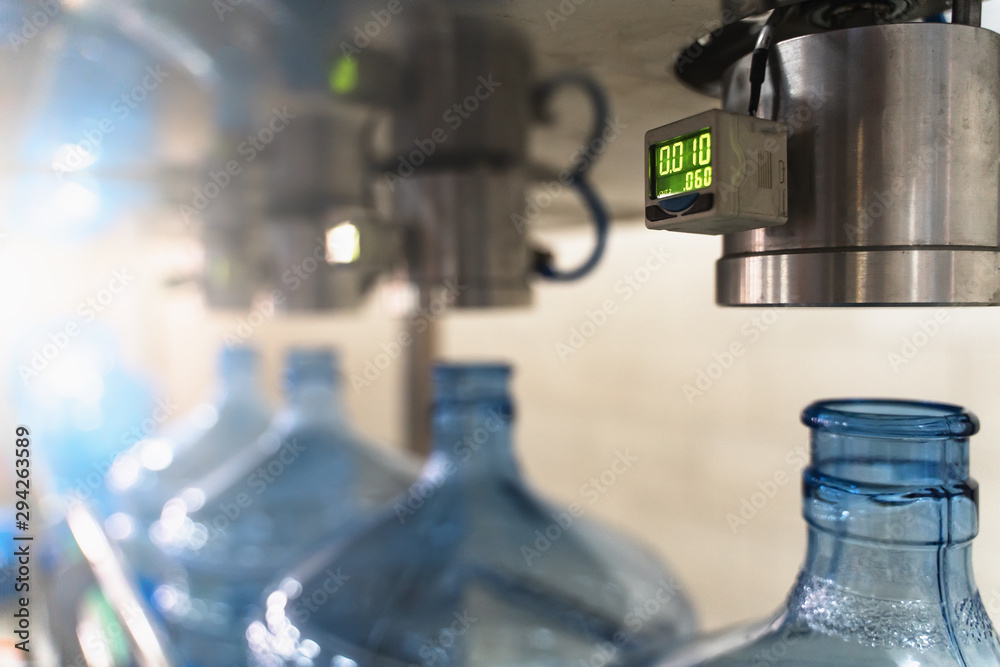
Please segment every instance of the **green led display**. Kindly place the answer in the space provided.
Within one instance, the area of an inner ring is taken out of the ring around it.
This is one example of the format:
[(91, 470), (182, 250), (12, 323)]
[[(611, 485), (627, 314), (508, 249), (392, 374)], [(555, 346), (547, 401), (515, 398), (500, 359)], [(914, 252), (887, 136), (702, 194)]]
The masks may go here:
[(710, 127), (699, 131), (656, 144), (650, 147), (649, 165), (649, 174), (651, 198), (656, 199), (695, 191), (710, 186), (713, 180), (712, 157), (712, 133)]
[(359, 77), (359, 65), (356, 59), (348, 55), (344, 55), (335, 62), (330, 71), (328, 79), (330, 87), (333, 92), (340, 94), (347, 94), (353, 92), (358, 85)]

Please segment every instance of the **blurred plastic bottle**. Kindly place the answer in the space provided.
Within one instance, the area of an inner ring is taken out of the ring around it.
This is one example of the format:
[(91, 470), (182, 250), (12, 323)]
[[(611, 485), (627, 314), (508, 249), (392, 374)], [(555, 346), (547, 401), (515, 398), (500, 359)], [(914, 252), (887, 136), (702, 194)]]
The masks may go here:
[(128, 560), (140, 579), (144, 593), (148, 599), (165, 576), (162, 553), (153, 546), (149, 536), (150, 527), (160, 518), (164, 504), (184, 489), (244, 450), (266, 429), (271, 418), (271, 412), (260, 386), (258, 354), (253, 349), (224, 347), (219, 354), (220, 385), (215, 401), (198, 406), (177, 424), (156, 435), (141, 440), (116, 460), (109, 473), (109, 486), (120, 494), (119, 512), (109, 517), (106, 525), (110, 535), (119, 540)]
[(969, 476), (969, 437), (979, 430), (976, 417), (957, 406), (916, 402), (867, 400), (843, 400), (815, 403), (803, 412), (803, 422), (812, 429), (812, 462), (804, 473), (804, 512), (809, 534), (806, 562), (783, 609), (765, 624), (704, 639), (656, 664), (665, 666), (852, 665), (915, 667), (1000, 666), (1000, 642), (984, 608), (972, 575), (971, 542), (978, 532), (978, 485)]
[(478, 666), (611, 665), (685, 637), (695, 629), (691, 609), (674, 579), (651, 556), (621, 535), (585, 521), (578, 506), (565, 511), (536, 498), (521, 479), (511, 446), (512, 407), (508, 393), (509, 367), (502, 365), (439, 365), (435, 371), (434, 450), (420, 480), (388, 510), (348, 543), (318, 554), (283, 578), (268, 597), (266, 613), (247, 629), (252, 665), (474, 665)]
[(150, 530), (155, 543), (183, 566), (180, 575), (157, 589), (153, 601), (172, 624), (178, 648), (192, 666), (243, 664), (246, 654), (244, 636), (248, 615), (276, 574), (314, 549), (324, 539), (335, 539), (339, 532), (379, 509), (406, 488), (415, 477), (415, 469), (407, 460), (382, 452), (364, 442), (350, 427), (343, 412), (336, 358), (330, 349), (290, 351), (286, 371), (287, 404), (276, 416), (267, 431), (241, 453), (165, 504), (161, 517)]
[(32, 665), (106, 665), (110, 667), (132, 667), (138, 665), (165, 667), (178, 664), (170, 651), (165, 633), (134, 585), (133, 578), (115, 546), (107, 537), (97, 516), (83, 503), (69, 500), (63, 517), (45, 526), (30, 547), (35, 549), (29, 592), (31, 626), (30, 653)]

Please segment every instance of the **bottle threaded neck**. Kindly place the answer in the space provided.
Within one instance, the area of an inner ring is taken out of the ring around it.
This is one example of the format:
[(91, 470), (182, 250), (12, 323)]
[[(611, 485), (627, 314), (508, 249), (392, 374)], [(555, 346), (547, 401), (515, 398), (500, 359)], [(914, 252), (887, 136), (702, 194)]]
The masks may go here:
[(915, 547), (966, 543), (978, 532), (978, 487), (969, 474), (969, 437), (979, 429), (977, 417), (959, 406), (927, 402), (852, 399), (816, 402), (803, 412), (802, 421), (811, 428), (811, 465), (804, 471), (804, 516), (812, 528), (842, 537)]
[(821, 401), (806, 407), (801, 420), (812, 429), (812, 471), (862, 486), (912, 487), (917, 488), (965, 481), (969, 475), (969, 437), (979, 430), (978, 418), (963, 408), (946, 404), (909, 401), (851, 399)]
[(499, 363), (438, 363), (433, 370), (434, 394), (435, 405), (488, 404), (510, 403), (509, 382), (512, 374), (510, 365)]
[(802, 422), (814, 430), (860, 436), (906, 438), (925, 438), (936, 439), (960, 437), (968, 438), (979, 431), (979, 422), (976, 416), (960, 406), (945, 403), (884, 399), (829, 399), (815, 402), (803, 410)]
[(511, 367), (505, 364), (479, 364), (441, 363), (434, 368), (434, 401), (433, 422), (434, 430), (433, 459), (438, 463), (449, 461), (459, 469), (490, 475), (506, 476), (516, 470), (510, 433), (513, 416), (509, 385)]
[(259, 355), (255, 349), (245, 346), (222, 347), (219, 352), (217, 362), (220, 376), (226, 381), (245, 382), (247, 378), (256, 376), (259, 369)]
[(292, 348), (286, 356), (284, 379), (286, 391), (290, 393), (303, 386), (309, 384), (336, 385), (339, 375), (339, 357), (334, 350), (327, 348)]

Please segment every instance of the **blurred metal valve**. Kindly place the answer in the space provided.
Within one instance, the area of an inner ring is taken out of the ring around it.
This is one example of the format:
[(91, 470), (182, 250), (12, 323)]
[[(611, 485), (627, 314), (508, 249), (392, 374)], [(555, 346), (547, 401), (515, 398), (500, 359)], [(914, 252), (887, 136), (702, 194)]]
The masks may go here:
[[(597, 241), (591, 257), (578, 269), (567, 273), (554, 268), (552, 255), (534, 250), (524, 223), (527, 185), (540, 170), (528, 163), (528, 132), (533, 121), (541, 120), (546, 100), (563, 85), (581, 86), (594, 103), (596, 135), (605, 130), (609, 108), (600, 87), (591, 78), (576, 74), (538, 83), (528, 40), (517, 30), (496, 21), (465, 15), (447, 6), (429, 2), (383, 17), (378, 44), (358, 27), (341, 42), (330, 69), (330, 87), (337, 97), (388, 111), (392, 129), (371, 164), (372, 183), (391, 200), (392, 224), (401, 231), (401, 258), (418, 292), (421, 312), (443, 303), (456, 308), (492, 308), (530, 305), (532, 295), (530, 281), (535, 276), (558, 280), (576, 280), (592, 270), (603, 253), (609, 219), (599, 198), (584, 180), (595, 155), (565, 171), (566, 179), (580, 191), (598, 226)], [(430, 444), (429, 417), (431, 407), (430, 368), (436, 356), (436, 328), (424, 318), (410, 318), (409, 338), (407, 380), (407, 429), (411, 450), (426, 453)]]
[[(977, 306), (1000, 303), (1000, 36), (980, 27), (981, 0), (955, 0), (952, 23), (941, 23), (942, 0), (818, 0), (810, 2), (762, 0), (744, 5), (726, 0), (721, 27), (680, 54), (674, 68), (685, 81), (707, 91), (720, 92), (726, 112), (759, 116), (787, 127), (787, 170), (780, 171), (781, 184), (787, 172), (787, 223), (724, 230), (723, 256), (717, 264), (717, 303), (727, 306)], [(742, 166), (718, 174), (720, 180), (756, 174), (760, 184), (771, 189), (768, 152), (759, 152)], [(763, 27), (737, 20), (753, 9), (775, 9)]]
[(325, 311), (357, 307), (380, 274), (389, 271), (399, 253), (399, 231), (380, 223), (368, 196), (363, 170), (362, 141), (365, 118), (356, 110), (345, 108), (334, 101), (305, 99), (280, 107), (289, 119), (253, 159), (237, 165), (241, 172), (234, 176), (205, 211), (203, 231), (207, 262), (204, 284), (209, 304), (218, 307), (246, 308), (261, 294), (270, 298), (283, 310)]
[(330, 85), (336, 96), (388, 110), (392, 120), (390, 136), (372, 165), (372, 176), (392, 200), (392, 221), (404, 230), (404, 256), (410, 277), (423, 293), (448, 285), (460, 286), (453, 305), (459, 308), (524, 306), (531, 302), (530, 280), (537, 275), (554, 279), (578, 279), (594, 267), (603, 249), (607, 217), (598, 198), (583, 181), (592, 159), (581, 161), (584, 167), (566, 170), (567, 181), (581, 185), (585, 203), (603, 226), (593, 257), (582, 270), (565, 274), (551, 267), (551, 255), (534, 250), (524, 220), (526, 189), (539, 170), (528, 163), (528, 133), (532, 123), (540, 120), (546, 99), (563, 85), (581, 86), (593, 102), (596, 134), (605, 129), (609, 109), (600, 86), (584, 75), (561, 76), (549, 81), (538, 82), (528, 41), (521, 32), (499, 22), (461, 13), (441, 5), (429, 3), (406, 8), (406, 14), (388, 21), (378, 42), (347, 34), (331, 67)]

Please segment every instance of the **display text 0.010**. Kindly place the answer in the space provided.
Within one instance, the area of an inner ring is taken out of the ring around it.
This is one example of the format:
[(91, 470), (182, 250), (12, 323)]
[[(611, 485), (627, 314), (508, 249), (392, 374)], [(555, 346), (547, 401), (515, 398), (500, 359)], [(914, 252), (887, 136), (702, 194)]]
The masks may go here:
[(655, 199), (691, 192), (710, 186), (712, 182), (712, 133), (709, 127), (697, 132), (671, 139), (654, 145), (650, 147), (650, 174), (651, 196)]

